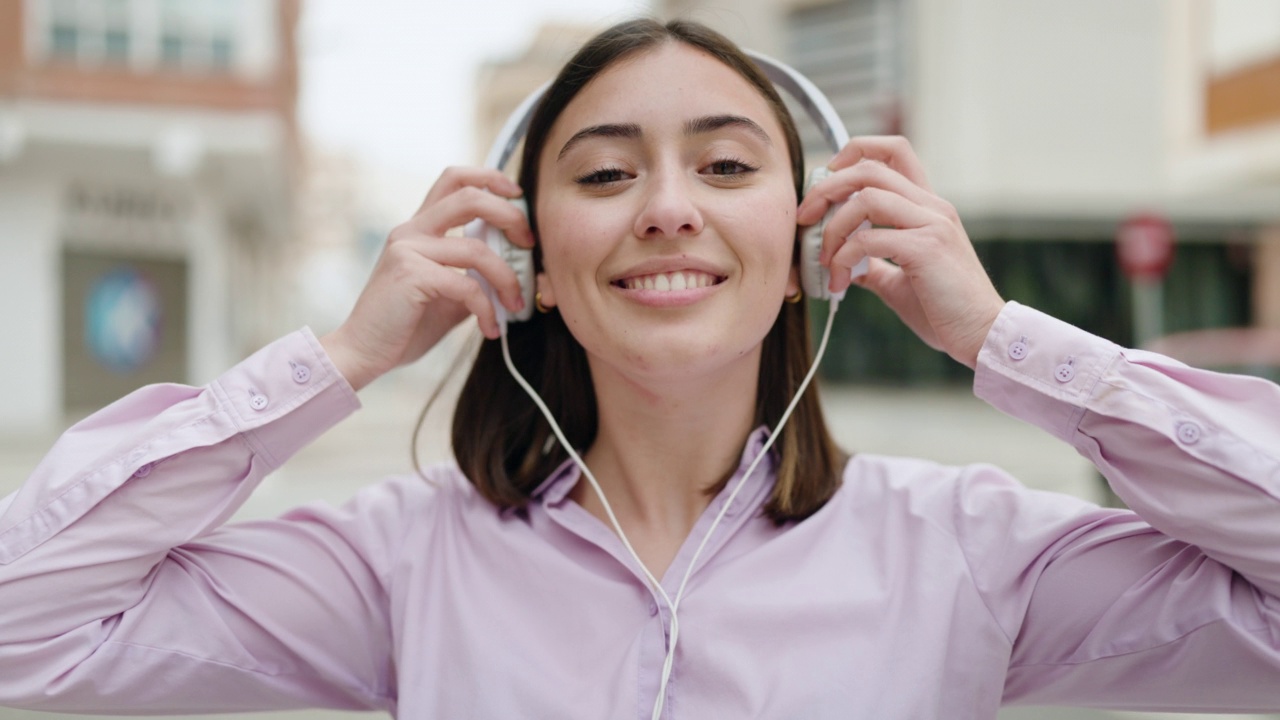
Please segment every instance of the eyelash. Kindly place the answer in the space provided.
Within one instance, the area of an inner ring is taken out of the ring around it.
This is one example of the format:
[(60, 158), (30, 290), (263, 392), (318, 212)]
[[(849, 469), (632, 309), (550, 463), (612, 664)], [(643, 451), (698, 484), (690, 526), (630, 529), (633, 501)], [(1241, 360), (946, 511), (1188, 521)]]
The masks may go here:
[(730, 157), (725, 157), (712, 162), (706, 167), (713, 168), (719, 166), (732, 165), (737, 167), (736, 171), (724, 173), (712, 173), (718, 177), (737, 178), (757, 171), (759, 167), (738, 159)]
[[(589, 186), (600, 186), (612, 184), (620, 181), (624, 171), (619, 168), (613, 167), (604, 167), (589, 172), (574, 179), (577, 184)], [(612, 179), (603, 179), (609, 175), (615, 176)]]
[[(577, 184), (590, 186), (592, 185), (599, 186), (609, 185), (621, 181), (624, 171), (615, 167), (606, 167), (593, 170), (574, 179)], [(730, 172), (710, 173), (716, 177), (734, 179), (757, 171), (759, 167), (738, 159), (730, 157), (726, 157), (712, 161), (704, 169), (721, 168), (728, 166), (735, 166), (734, 171)]]

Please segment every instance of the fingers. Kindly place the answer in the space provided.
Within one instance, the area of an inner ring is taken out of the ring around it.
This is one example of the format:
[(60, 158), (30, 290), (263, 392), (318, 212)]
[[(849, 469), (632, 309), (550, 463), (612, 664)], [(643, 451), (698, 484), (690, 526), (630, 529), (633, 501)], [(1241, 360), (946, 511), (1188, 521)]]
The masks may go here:
[(467, 166), (454, 166), (446, 169), (428, 192), (418, 211), (419, 213), (442, 198), (464, 187), (474, 187), (484, 189), (503, 197), (512, 198), (519, 197), (522, 193), (520, 186), (501, 172), (494, 168)]
[(954, 208), (942, 198), (913, 182), (903, 174), (880, 161), (867, 159), (833, 173), (827, 178), (810, 188), (797, 210), (797, 224), (809, 225), (818, 221), (826, 212), (831, 205), (841, 203), (865, 188), (876, 187), (898, 193), (911, 200), (945, 215), (954, 215)]
[[(448, 275), (462, 277), (455, 269), (474, 270), (493, 287), (503, 305), (513, 312), (523, 309), (524, 302), (518, 279), (514, 271), (481, 240), (473, 238), (410, 236), (401, 236), (391, 240), (396, 251), (413, 254), (443, 268)], [(463, 296), (442, 292), (447, 298), (470, 305)], [(411, 273), (420, 266), (412, 262), (405, 262)], [(445, 287), (459, 290), (463, 288), (449, 281)], [(492, 316), (493, 310), (486, 297), (484, 304)], [(428, 279), (438, 279), (444, 276), (431, 272)], [(472, 280), (477, 289), (482, 289)]]
[[(902, 238), (902, 232), (936, 225), (946, 220), (943, 216), (899, 194), (878, 188), (865, 188), (841, 207), (824, 228), (822, 248), (818, 259), (825, 265), (840, 249), (851, 246), (865, 254), (898, 260), (897, 255), (905, 244), (899, 242), (898, 247), (888, 242), (872, 251), (870, 247), (861, 247), (870, 238), (882, 239)], [(866, 220), (874, 225), (889, 226), (884, 228), (869, 228), (855, 231)], [(854, 243), (855, 238), (862, 238), (862, 242)]]
[(865, 159), (875, 160), (883, 163), (896, 170), (922, 188), (932, 192), (922, 163), (907, 139), (901, 136), (859, 136), (851, 139), (828, 164), (829, 169), (836, 170), (852, 166)]
[(465, 274), (456, 272), (435, 264), (429, 264), (423, 271), (428, 278), (441, 295), (460, 303), (477, 318), (478, 325), (485, 336), (492, 339), (499, 337), (500, 332), (495, 309), (481, 285), (473, 278)]
[(478, 218), (502, 230), (513, 243), (528, 248), (534, 247), (534, 238), (526, 216), (516, 205), (490, 192), (475, 186), (464, 186), (423, 208), (404, 224), (420, 234), (431, 236), (444, 236), (450, 229), (464, 225)]

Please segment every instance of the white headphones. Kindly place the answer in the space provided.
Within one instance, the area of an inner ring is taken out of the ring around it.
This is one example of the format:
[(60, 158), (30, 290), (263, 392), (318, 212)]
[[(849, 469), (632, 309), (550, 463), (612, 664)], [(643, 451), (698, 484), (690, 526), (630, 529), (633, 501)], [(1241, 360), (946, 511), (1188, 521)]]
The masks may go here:
[[(747, 53), (775, 86), (784, 90), (800, 104), (817, 127), (834, 155), (849, 141), (848, 132), (828, 99), (812, 82), (786, 64), (748, 49)], [(495, 307), (499, 324), (505, 330), (506, 322), (528, 320), (533, 311), (535, 284), (532, 251), (511, 243), (502, 231), (480, 220), (476, 220), (466, 226), (465, 235), (482, 239), (516, 272), (524, 301), (524, 308), (518, 313), (508, 313), (487, 281), (474, 270), (468, 274), (479, 282)], [(808, 296), (819, 299), (832, 299), (829, 289), (830, 271), (818, 262), (824, 228), (841, 204), (833, 204), (819, 223), (803, 229), (800, 238), (800, 271), (802, 287)], [(523, 138), (539, 101), (552, 83), (547, 82), (526, 97), (509, 117), (492, 145), (485, 162), (485, 166), (503, 170)], [(804, 189), (806, 194), (812, 186), (829, 175), (830, 171), (824, 165), (809, 172)], [(852, 270), (852, 278), (867, 273), (868, 261), (865, 257)], [(527, 206), (522, 198), (511, 201), (527, 215)], [(871, 226), (867, 221), (857, 229)], [(834, 300), (843, 300), (843, 291)]]

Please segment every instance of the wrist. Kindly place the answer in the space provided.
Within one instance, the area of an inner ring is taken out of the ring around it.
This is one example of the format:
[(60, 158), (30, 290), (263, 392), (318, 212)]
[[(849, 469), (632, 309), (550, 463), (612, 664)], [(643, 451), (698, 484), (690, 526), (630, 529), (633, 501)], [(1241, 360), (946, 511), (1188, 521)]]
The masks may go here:
[(1001, 301), (990, 310), (985, 321), (979, 324), (970, 340), (966, 345), (964, 353), (956, 359), (972, 370), (976, 370), (979, 355), (997, 319), (1004, 308), (1005, 302)]
[(355, 391), (359, 391), (375, 379), (377, 374), (371, 371), (368, 364), (361, 355), (344, 336), (340, 328), (319, 338), (319, 342), (333, 365)]

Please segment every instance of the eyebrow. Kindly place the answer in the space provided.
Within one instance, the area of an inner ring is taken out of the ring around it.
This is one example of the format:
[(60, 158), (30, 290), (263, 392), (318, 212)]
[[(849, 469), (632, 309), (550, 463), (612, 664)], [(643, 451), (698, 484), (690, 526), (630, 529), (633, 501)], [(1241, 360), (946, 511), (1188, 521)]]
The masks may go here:
[[(725, 114), (699, 117), (686, 121), (683, 133), (688, 136), (710, 133), (728, 127), (741, 128), (756, 136), (768, 145), (772, 145), (772, 140), (765, 130), (757, 123), (743, 116)], [(640, 138), (643, 134), (639, 125), (634, 123), (610, 123), (590, 126), (575, 133), (560, 150), (556, 160), (561, 159), (573, 146), (588, 139), (597, 137), (631, 139)]]
[(760, 139), (768, 145), (772, 145), (772, 139), (762, 127), (751, 119), (742, 116), (725, 114), (725, 115), (704, 116), (686, 121), (684, 130), (686, 135), (695, 135), (713, 132), (726, 127), (739, 128), (746, 130)]
[(605, 124), (590, 126), (579, 131), (570, 138), (561, 149), (558, 155), (557, 160), (562, 158), (573, 146), (589, 138), (598, 137), (632, 139), (641, 137), (642, 133), (640, 125), (632, 123), (623, 124)]

